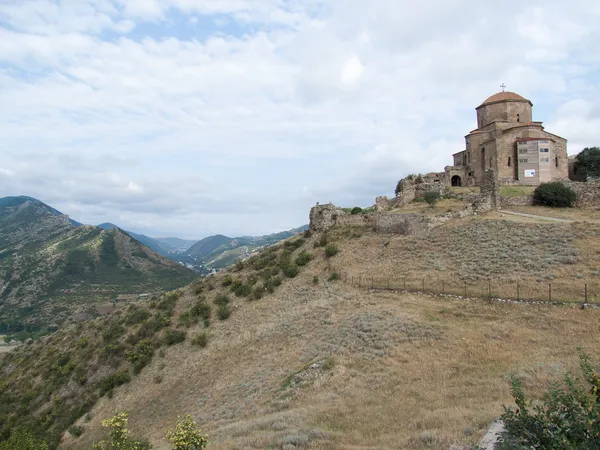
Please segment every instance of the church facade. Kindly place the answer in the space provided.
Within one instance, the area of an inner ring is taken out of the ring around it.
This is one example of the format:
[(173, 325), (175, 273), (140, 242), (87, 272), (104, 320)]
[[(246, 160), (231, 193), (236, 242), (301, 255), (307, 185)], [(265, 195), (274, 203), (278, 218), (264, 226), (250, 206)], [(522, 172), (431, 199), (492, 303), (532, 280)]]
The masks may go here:
[(454, 164), (445, 168), (445, 184), (451, 186), (477, 186), (481, 184), (486, 169), (493, 169), (497, 175), (500, 184), (538, 185), (545, 182), (568, 179), (568, 168), (567, 143), (566, 139), (545, 130), (541, 122), (533, 121), (531, 101), (515, 93), (503, 91), (489, 97), (477, 109), (477, 128), (465, 136), (465, 149), (453, 155)]

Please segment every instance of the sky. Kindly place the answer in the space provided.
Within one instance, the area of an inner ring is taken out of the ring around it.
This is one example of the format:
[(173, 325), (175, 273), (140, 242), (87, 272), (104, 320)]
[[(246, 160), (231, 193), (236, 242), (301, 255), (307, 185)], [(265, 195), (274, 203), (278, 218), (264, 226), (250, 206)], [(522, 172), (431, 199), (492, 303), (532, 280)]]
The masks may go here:
[(370, 206), (378, 195), (392, 196), (397, 181), (410, 173), (440, 171), (452, 162), (452, 154), (464, 149), (464, 136), (476, 127), (475, 108), (502, 85), (534, 102), (534, 120), (543, 121), (546, 130), (567, 138), (569, 155), (600, 142), (600, 4), (597, 0), (485, 2), (474, 0), (139, 0), (0, 0), (0, 196), (32, 195), (85, 224), (112, 222), (125, 229), (154, 236), (175, 236), (198, 239), (211, 234), (262, 235), (307, 224), (310, 207), (319, 202), (347, 206)]

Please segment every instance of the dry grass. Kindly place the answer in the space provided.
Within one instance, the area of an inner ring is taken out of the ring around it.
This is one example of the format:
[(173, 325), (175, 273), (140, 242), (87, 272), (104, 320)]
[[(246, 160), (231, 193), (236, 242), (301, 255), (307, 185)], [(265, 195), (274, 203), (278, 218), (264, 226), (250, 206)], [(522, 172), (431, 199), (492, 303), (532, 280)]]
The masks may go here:
[(509, 210), (519, 212), (537, 215), (551, 217), (567, 219), (575, 221), (600, 222), (600, 210), (590, 210), (578, 208), (554, 208), (539, 206), (520, 206), (518, 207), (510, 207)]
[(499, 192), (501, 196), (511, 197), (516, 196), (532, 195), (536, 187), (534, 186), (526, 186), (511, 185), (507, 186), (499, 186)]
[[(85, 433), (79, 439), (66, 438), (63, 448), (86, 449), (101, 436), (100, 421), (118, 409), (130, 412), (130, 428), (138, 435), (150, 438), (157, 449), (168, 449), (164, 434), (182, 414), (190, 413), (210, 436), (211, 449), (336, 449), (449, 448), (452, 444), (475, 445), (490, 421), (502, 413), (502, 404), (511, 404), (509, 381), (514, 374), (522, 378), (527, 391), (538, 395), (549, 381), (556, 380), (577, 364), (576, 346), (582, 345), (595, 361), (600, 360), (597, 336), (600, 309), (503, 303), (392, 292), (372, 292), (341, 281), (323, 283), (334, 270), (352, 275), (368, 272), (397, 279), (405, 272), (432, 281), (444, 279), (474, 282), (490, 274), (507, 281), (519, 278), (547, 285), (544, 273), (552, 274), (554, 283), (569, 288), (578, 270), (591, 277), (600, 266), (599, 227), (586, 224), (520, 224), (476, 216), (437, 228), (426, 240), (410, 237), (377, 235), (362, 229), (338, 230), (329, 236), (341, 249), (338, 255), (325, 260), (323, 248), (312, 248), (314, 237), (306, 243), (316, 257), (295, 278), (286, 280), (273, 294), (254, 301), (231, 296), (232, 315), (226, 322), (212, 321), (208, 346), (201, 350), (186, 342), (169, 348), (129, 384), (116, 389), (113, 399), (103, 397), (95, 407)], [(209, 304), (227, 289), (220, 284), (221, 273), (211, 283), (217, 289), (202, 292)], [(191, 286), (175, 308), (178, 315), (197, 298)], [(203, 330), (201, 323), (189, 329), (190, 336)], [(246, 275), (246, 270), (231, 274), (234, 278)], [(315, 275), (321, 282), (313, 285)]]
[(400, 208), (391, 209), (390, 212), (405, 213), (412, 213), (427, 216), (437, 215), (449, 212), (464, 210), (465, 204), (463, 201), (455, 199), (441, 199), (432, 207), (423, 202), (413, 202)]
[[(553, 300), (583, 301), (585, 288), (588, 284), (588, 301), (600, 301), (600, 249), (599, 245), (600, 225), (589, 223), (526, 223), (527, 218), (517, 223), (511, 220), (495, 220), (487, 216), (478, 216), (457, 220), (432, 230), (425, 239), (413, 236), (381, 235), (365, 231), (360, 238), (345, 240), (333, 268), (354, 284), (369, 285), (373, 276), (374, 286), (386, 287), (388, 282), (394, 287), (402, 288), (406, 277), (408, 289), (421, 290), (425, 279), (425, 290), (440, 293), (443, 287), (446, 293), (464, 294), (464, 284), (467, 283), (467, 295), (487, 296), (491, 286), (492, 295), (507, 298), (517, 298), (517, 283), (519, 283), (519, 294), (521, 299), (547, 300), (550, 283)], [(341, 236), (342, 230), (335, 232)]]
[[(502, 404), (511, 402), (508, 379), (515, 373), (524, 378), (526, 388), (539, 392), (539, 385), (556, 378), (576, 363), (575, 348), (581, 344), (597, 359), (600, 355), (595, 336), (600, 310), (499, 304), (405, 294), (365, 292), (341, 283), (312, 287), (312, 275), (327, 269), (323, 261), (282, 286), (275, 295), (250, 303), (240, 303), (228, 322), (216, 324), (207, 349), (191, 351), (187, 343), (169, 348), (163, 360), (159, 358), (131, 384), (118, 389), (113, 399), (103, 398), (93, 412), (89, 430), (78, 440), (64, 442), (74, 448), (88, 448), (92, 438), (98, 438), (100, 418), (110, 416), (115, 408), (130, 411), (131, 427), (137, 434), (151, 438), (157, 449), (168, 448), (162, 436), (180, 414), (191, 413), (210, 435), (211, 448), (277, 448), (297, 442), (299, 448), (329, 449), (366, 448), (424, 448), (422, 439), (434, 438), (430, 448), (448, 449), (452, 443), (474, 445), (491, 419), (500, 414)], [(311, 362), (333, 359), (331, 367), (310, 369)], [(159, 384), (152, 382), (158, 373), (164, 380)]]

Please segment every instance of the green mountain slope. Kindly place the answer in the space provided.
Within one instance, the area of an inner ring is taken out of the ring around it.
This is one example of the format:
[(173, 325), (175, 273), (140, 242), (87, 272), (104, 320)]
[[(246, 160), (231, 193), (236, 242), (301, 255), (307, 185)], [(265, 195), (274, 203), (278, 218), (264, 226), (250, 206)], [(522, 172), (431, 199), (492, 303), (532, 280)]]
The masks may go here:
[(308, 229), (307, 225), (301, 227), (281, 232), (263, 236), (245, 236), (233, 238), (221, 235), (211, 236), (203, 239), (195, 244), (186, 251), (179, 255), (178, 260), (183, 262), (188, 265), (201, 272), (207, 272), (213, 269), (221, 269), (229, 266), (240, 259), (244, 259), (264, 248), (282, 241)]
[(119, 229), (104, 230), (94, 226), (74, 226), (70, 219), (37, 200), (24, 197), (17, 200), (0, 199), (0, 332), (14, 333), (24, 330), (31, 331), (42, 330), (51, 325), (59, 326), (72, 319), (74, 313), (89, 310), (94, 311), (97, 303), (115, 300), (119, 294), (132, 294), (170, 289), (184, 285), (194, 279), (195, 275), (192, 271), (158, 254)]
[[(175, 253), (171, 246), (166, 245), (153, 238), (146, 235), (135, 233), (125, 230), (121, 230), (129, 235), (149, 248), (161, 255), (169, 257), (170, 253)], [(110, 223), (103, 223), (98, 225), (98, 227), (107, 230), (116, 229), (114, 228), (121, 229), (117, 225)]]

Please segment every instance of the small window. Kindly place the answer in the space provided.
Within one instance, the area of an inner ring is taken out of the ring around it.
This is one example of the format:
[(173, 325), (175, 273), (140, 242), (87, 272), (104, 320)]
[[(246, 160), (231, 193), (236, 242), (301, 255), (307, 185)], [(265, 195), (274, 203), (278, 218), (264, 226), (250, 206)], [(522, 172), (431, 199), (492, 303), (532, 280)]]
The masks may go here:
[(559, 166), (559, 164), (558, 157), (555, 157), (555, 167), (558, 168)]
[(508, 167), (511, 167), (511, 157), (508, 157)]
[(519, 163), (527, 163), (528, 161), (528, 159), (519, 159)]
[(540, 150), (538, 150), (542, 153), (548, 153), (549, 151), (549, 149), (547, 148), (540, 148)]
[(520, 114), (517, 114), (517, 122), (520, 122)]
[(527, 149), (519, 149), (519, 153), (522, 154), (526, 154), (528, 152)]

